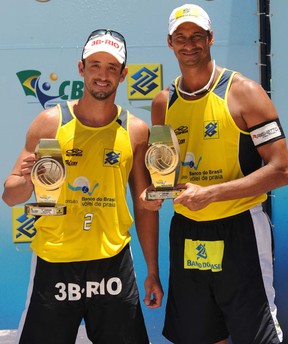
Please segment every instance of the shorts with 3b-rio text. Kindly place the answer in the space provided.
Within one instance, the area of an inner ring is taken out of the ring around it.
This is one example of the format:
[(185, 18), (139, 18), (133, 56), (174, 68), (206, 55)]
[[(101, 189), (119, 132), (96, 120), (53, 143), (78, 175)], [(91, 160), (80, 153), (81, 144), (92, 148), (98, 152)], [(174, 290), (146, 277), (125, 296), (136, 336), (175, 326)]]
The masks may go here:
[(88, 338), (95, 344), (148, 344), (149, 342), (142, 314), (129, 245), (127, 245), (121, 252), (114, 257), (84, 262), (58, 263), (49, 263), (33, 255), (31, 274), (27, 303), (27, 308), (23, 314), (18, 331), (20, 344), (75, 344), (79, 325), (84, 320)]
[(282, 342), (282, 333), (276, 318), (276, 307), (274, 303), (272, 247), (272, 237), (270, 221), (260, 205), (248, 211), (228, 218), (213, 221), (195, 222), (176, 213), (172, 219), (170, 231), (170, 268), (169, 287), (165, 321), (163, 335), (172, 342), (178, 344), (213, 344), (231, 336), (233, 344), (277, 344)]

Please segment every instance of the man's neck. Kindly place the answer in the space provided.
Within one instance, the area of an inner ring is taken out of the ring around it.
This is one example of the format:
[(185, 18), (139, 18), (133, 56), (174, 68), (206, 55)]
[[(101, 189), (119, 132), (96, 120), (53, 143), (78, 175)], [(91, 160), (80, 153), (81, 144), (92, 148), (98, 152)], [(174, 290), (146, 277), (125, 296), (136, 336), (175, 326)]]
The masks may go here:
[(117, 115), (118, 111), (118, 107), (114, 103), (105, 101), (99, 101), (95, 100), (91, 102), (86, 100), (81, 99), (73, 104), (73, 111), (78, 120), (85, 126), (94, 127), (102, 127), (107, 125), (112, 122)]

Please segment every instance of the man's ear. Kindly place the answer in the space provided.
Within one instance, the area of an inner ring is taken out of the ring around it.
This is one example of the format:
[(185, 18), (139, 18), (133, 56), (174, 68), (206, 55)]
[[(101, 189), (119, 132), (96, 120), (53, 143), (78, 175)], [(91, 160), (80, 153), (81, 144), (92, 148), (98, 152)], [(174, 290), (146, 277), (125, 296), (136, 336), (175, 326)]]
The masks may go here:
[(167, 40), (168, 46), (170, 49), (174, 49), (172, 47), (172, 35), (167, 34), (169, 35), (167, 35)]
[(82, 60), (79, 60), (78, 63), (78, 69), (79, 75), (83, 77), (84, 75), (84, 64)]
[(122, 71), (120, 77), (120, 83), (122, 83), (125, 79), (127, 75), (128, 71), (128, 67), (126, 66), (125, 66)]
[(210, 34), (209, 39), (209, 46), (211, 47), (214, 43), (214, 32), (212, 31), (210, 31), (209, 36)]

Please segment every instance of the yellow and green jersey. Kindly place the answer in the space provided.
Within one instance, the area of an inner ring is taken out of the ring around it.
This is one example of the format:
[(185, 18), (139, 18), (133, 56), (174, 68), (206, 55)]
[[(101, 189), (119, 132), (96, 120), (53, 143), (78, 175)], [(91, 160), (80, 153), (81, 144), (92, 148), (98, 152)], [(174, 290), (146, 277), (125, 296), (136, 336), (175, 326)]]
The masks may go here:
[(74, 116), (71, 104), (57, 105), (60, 113), (60, 122), (56, 137), (59, 141), (67, 171), (67, 175), (64, 183), (61, 187), (61, 194), (57, 203), (67, 205), (67, 214), (63, 216), (43, 216), (35, 222), (37, 233), (31, 245), (32, 249), (41, 258), (47, 261), (56, 262), (84, 261), (111, 257), (119, 253), (130, 240), (129, 230), (133, 221), (126, 202), (126, 189), (133, 162), (133, 153), (129, 133), (129, 113), (118, 106), (118, 114), (112, 122), (102, 127), (86, 127)]
[[(227, 105), (227, 97), (230, 85), (235, 72), (224, 69), (213, 87), (205, 96), (192, 101), (183, 99), (179, 93), (177, 86), (178, 79), (170, 86), (165, 123), (171, 125), (177, 136), (180, 147), (181, 164), (178, 183), (192, 183), (203, 186), (231, 181), (242, 177), (261, 167), (262, 161), (253, 143), (249, 133), (239, 129), (232, 118)], [(192, 211), (180, 204), (174, 204), (176, 212), (196, 221), (205, 221), (223, 218), (240, 213), (266, 200), (266, 193), (262, 195), (226, 201), (215, 202), (198, 211)]]

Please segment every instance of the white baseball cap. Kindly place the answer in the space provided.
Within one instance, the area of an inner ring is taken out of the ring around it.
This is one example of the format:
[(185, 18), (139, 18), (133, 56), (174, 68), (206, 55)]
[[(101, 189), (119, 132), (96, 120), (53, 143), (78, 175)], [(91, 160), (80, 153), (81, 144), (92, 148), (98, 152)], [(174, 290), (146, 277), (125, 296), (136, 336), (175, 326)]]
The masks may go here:
[(178, 28), (178, 26), (186, 22), (194, 23), (206, 31), (212, 31), (210, 18), (206, 12), (200, 6), (192, 4), (186, 4), (174, 9), (171, 14), (169, 18), (168, 29), (169, 35), (172, 35), (174, 31)]
[(126, 64), (127, 54), (126, 49), (126, 45), (124, 37), (119, 33), (115, 31), (111, 30), (104, 29), (100, 29), (92, 32), (88, 38), (83, 50), (82, 55), (82, 59), (86, 59), (89, 56), (95, 53), (100, 52), (106, 52), (112, 55), (117, 59), (120, 64)]

